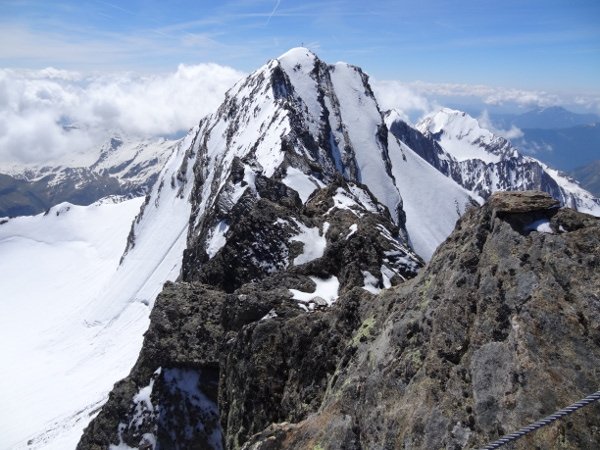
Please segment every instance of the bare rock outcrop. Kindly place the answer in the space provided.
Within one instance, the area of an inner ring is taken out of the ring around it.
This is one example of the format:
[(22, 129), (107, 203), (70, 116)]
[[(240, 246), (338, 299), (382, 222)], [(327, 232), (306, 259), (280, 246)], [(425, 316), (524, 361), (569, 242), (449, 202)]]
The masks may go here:
[[(116, 385), (106, 406), (85, 432), (79, 449), (98, 449), (121, 443), (140, 448), (178, 448), (267, 450), (280, 449), (452, 449), (477, 448), (598, 390), (600, 373), (600, 219), (557, 206), (546, 193), (497, 193), (485, 206), (468, 211), (418, 276), (374, 295), (359, 287), (348, 285), (333, 307), (321, 306), (317, 300), (311, 312), (302, 312), (291, 298), (290, 288), (310, 289), (310, 270), (323, 271), (336, 266), (333, 252), (300, 269), (285, 270), (226, 293), (222, 288), (195, 283), (169, 283), (157, 301), (140, 358), (129, 377)], [(520, 440), (513, 449), (595, 449), (600, 439), (600, 405), (593, 405)]]

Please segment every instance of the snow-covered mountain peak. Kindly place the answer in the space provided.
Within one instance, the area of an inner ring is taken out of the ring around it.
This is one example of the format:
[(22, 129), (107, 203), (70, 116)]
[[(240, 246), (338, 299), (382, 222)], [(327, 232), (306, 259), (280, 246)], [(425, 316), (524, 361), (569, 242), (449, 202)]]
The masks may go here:
[(422, 131), (428, 130), (431, 133), (438, 133), (441, 131), (452, 132), (452, 134), (462, 133), (467, 135), (475, 131), (480, 131), (479, 123), (475, 119), (464, 112), (444, 107), (439, 110), (439, 111), (431, 113), (420, 122), (418, 128)]
[(432, 113), (423, 118), (415, 127), (426, 136), (434, 137), (456, 160), (461, 161), (473, 159), (478, 159), (488, 163), (498, 163), (503, 157), (514, 156), (514, 150), (508, 140), (494, 134), (489, 130), (481, 126), (478, 120), (464, 112), (446, 108)]
[(507, 190), (542, 190), (549, 193), (564, 205), (591, 214), (600, 215), (600, 200), (580, 187), (572, 180), (533, 158), (522, 154), (508, 140), (496, 135), (475, 119), (464, 112), (444, 108), (427, 116), (413, 129), (400, 119), (394, 121), (388, 116), (387, 125), (395, 136), (413, 148), (433, 166), (469, 190), (487, 199), (493, 192)]
[(292, 69), (297, 68), (313, 67), (316, 61), (320, 61), (316, 54), (307, 48), (303, 47), (297, 47), (289, 50), (285, 53), (276, 59), (278, 60), (285, 69), (292, 68)]
[(236, 156), (268, 177), (286, 178), (288, 167), (292, 167), (307, 175), (328, 184), (338, 172), (347, 179), (365, 183), (388, 208), (394, 217), (398, 217), (401, 206), (400, 194), (389, 191), (392, 182), (385, 140), (386, 132), (381, 113), (364, 74), (360, 70), (344, 64), (335, 66), (326, 65), (307, 49), (297, 48), (268, 63), (240, 82), (227, 93), (226, 100), (215, 115), (207, 119), (205, 128), (200, 133), (210, 132), (210, 138), (201, 144), (206, 146), (211, 161), (219, 160), (219, 166), (228, 167)]
[[(380, 203), (386, 207), (404, 239), (410, 239), (418, 253), (427, 259), (439, 243), (451, 230), (458, 215), (471, 200), (468, 193), (453, 183), (448, 184), (434, 169), (422, 164), (411, 149), (401, 145), (390, 135), (366, 74), (359, 68), (343, 63), (328, 65), (307, 49), (296, 48), (269, 62), (232, 88), (217, 113), (202, 120), (189, 155), (194, 155), (196, 187), (193, 192), (192, 218), (188, 246), (198, 250), (190, 260), (205, 260), (206, 240), (232, 222), (232, 213), (239, 202), (254, 202), (262, 198), (266, 183), (279, 183), (297, 193), (304, 205), (316, 190), (330, 184), (340, 175), (347, 181), (364, 184)], [(447, 220), (434, 224), (429, 218), (438, 217), (441, 199), (423, 203), (423, 190), (443, 188), (448, 190)], [(407, 218), (406, 208), (415, 211), (431, 208), (431, 213)], [(406, 172), (418, 167), (423, 171), (410, 177)]]

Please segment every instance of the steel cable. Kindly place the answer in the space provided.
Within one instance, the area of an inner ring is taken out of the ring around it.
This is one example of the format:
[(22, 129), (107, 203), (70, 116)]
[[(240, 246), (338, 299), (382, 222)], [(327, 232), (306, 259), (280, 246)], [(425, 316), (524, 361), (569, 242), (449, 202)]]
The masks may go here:
[(538, 421), (524, 427), (514, 433), (508, 434), (493, 442), (480, 449), (482, 450), (491, 450), (499, 448), (507, 444), (515, 441), (534, 431), (546, 426), (596, 401), (600, 400), (600, 391), (595, 392), (597, 393), (592, 394), (577, 402), (554, 413)]

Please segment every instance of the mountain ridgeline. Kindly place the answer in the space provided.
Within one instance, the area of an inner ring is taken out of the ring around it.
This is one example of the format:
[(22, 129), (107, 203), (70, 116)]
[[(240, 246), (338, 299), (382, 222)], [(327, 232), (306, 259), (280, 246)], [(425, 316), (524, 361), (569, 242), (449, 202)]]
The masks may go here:
[[(231, 88), (219, 110), (203, 119), (177, 146), (133, 225), (122, 265), (133, 264), (156, 235), (170, 247), (185, 247), (179, 280), (165, 285), (154, 306), (141, 353), (129, 376), (116, 384), (106, 404), (83, 433), (78, 449), (134, 448), (145, 449), (267, 449), (460, 448), (478, 445), (596, 389), (593, 369), (599, 365), (600, 324), (597, 319), (598, 218), (558, 207), (560, 203), (597, 213), (598, 200), (550, 170), (524, 159), (506, 142), (478, 138), (452, 146), (440, 139), (444, 132), (412, 128), (380, 110), (364, 71), (344, 63), (327, 65), (305, 48), (297, 48), (270, 62)], [(566, 426), (532, 438), (536, 445), (566, 444), (565, 448), (590, 448), (598, 437), (599, 415), (593, 409)], [(491, 194), (500, 189), (535, 189), (548, 191), (524, 194)], [(554, 348), (555, 338), (567, 343), (564, 351)], [(469, 159), (456, 155), (457, 148), (467, 149)], [(549, 392), (549, 378), (561, 388)]]
[(0, 167), (0, 217), (12, 217), (26, 215), (35, 215), (63, 202), (67, 202), (79, 205), (89, 205), (104, 197), (114, 195), (129, 198), (142, 196), (148, 193), (158, 178), (159, 174), (169, 155), (177, 145), (177, 141), (158, 139), (129, 139), (115, 136), (107, 140), (98, 150), (97, 154), (87, 156), (80, 159), (62, 161), (55, 165)]

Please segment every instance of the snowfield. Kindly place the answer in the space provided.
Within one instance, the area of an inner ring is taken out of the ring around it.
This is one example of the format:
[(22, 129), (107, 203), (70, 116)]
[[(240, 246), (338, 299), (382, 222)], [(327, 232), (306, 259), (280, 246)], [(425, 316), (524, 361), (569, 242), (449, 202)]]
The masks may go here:
[(4, 363), (0, 368), (0, 397), (4, 401), (0, 414), (0, 448), (74, 448), (84, 427), (105, 399), (114, 382), (126, 375), (138, 354), (148, 322), (149, 308), (141, 303), (134, 304), (112, 323), (95, 322), (87, 313), (116, 272), (133, 219), (138, 212), (144, 198), (137, 198), (119, 203), (99, 203), (86, 207), (63, 203), (51, 209), (48, 214), (14, 218), (0, 226), (0, 284), (2, 288), (2, 300), (0, 304), (0, 357)]
[[(51, 208), (47, 214), (10, 219), (0, 226), (0, 285), (3, 289), (0, 304), (0, 358), (6, 362), (0, 369), (0, 397), (4, 403), (0, 417), (0, 449), (74, 449), (83, 430), (105, 402), (113, 384), (126, 376), (137, 359), (149, 321), (149, 313), (165, 281), (176, 279), (181, 269), (182, 255), (186, 242), (191, 205), (188, 201), (193, 184), (193, 155), (187, 152), (196, 130), (192, 130), (172, 151), (149, 197), (121, 201), (109, 197), (89, 206), (79, 206), (63, 203)], [(129, 235), (135, 244), (127, 246)]]

